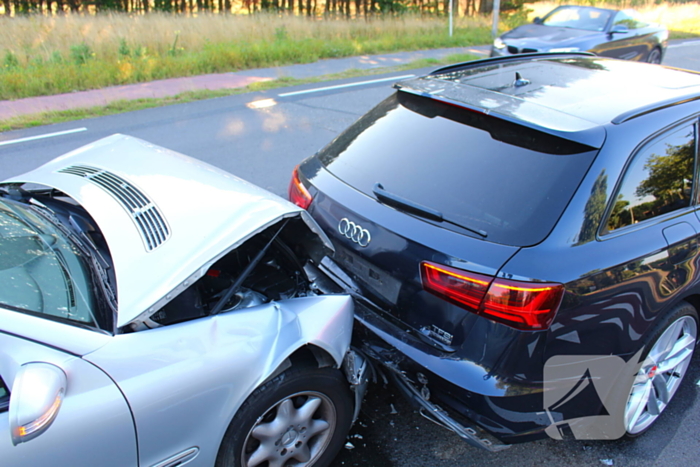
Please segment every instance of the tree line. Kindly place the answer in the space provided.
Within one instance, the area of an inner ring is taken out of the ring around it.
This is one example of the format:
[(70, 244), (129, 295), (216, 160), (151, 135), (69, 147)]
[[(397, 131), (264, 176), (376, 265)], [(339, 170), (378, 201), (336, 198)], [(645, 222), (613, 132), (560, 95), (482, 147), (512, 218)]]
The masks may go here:
[[(37, 14), (42, 15), (85, 14), (119, 12), (139, 14), (153, 12), (160, 12), (180, 14), (206, 13), (215, 14), (227, 14), (268, 12), (304, 16), (365, 17), (386, 14), (412, 13), (434, 15), (446, 14), (449, 9), (449, 0), (1, 0), (5, 16)], [(453, 0), (453, 14), (471, 16), (477, 14), (491, 13), (493, 6), (493, 0)], [(522, 6), (523, 0), (501, 0), (501, 10), (515, 9)]]
[[(217, 14), (229, 14), (266, 12), (305, 16), (328, 16), (354, 18), (376, 15), (410, 13), (433, 15), (443, 15), (448, 13), (450, 0), (0, 0), (5, 16), (33, 14), (48, 15), (71, 14), (89, 14), (109, 12), (120, 12), (138, 14), (153, 12), (162, 12), (180, 14), (206, 13)], [(469, 16), (492, 13), (494, 0), (453, 0), (453, 11), (455, 15)], [(625, 7), (657, 3), (661, 0), (588, 0), (587, 4), (619, 5)], [(500, 0), (500, 10), (504, 12), (522, 9), (526, 0)], [(664, 0), (670, 4), (692, 3), (698, 0)], [(527, 0), (532, 3), (538, 0)]]

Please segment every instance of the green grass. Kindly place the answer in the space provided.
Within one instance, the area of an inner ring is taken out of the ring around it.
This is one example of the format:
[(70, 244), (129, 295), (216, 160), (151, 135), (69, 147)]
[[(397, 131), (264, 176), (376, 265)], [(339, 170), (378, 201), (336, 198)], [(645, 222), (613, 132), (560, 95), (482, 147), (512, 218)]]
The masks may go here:
[(27, 115), (0, 121), (0, 132), (104, 116), (170, 105), (247, 93), (333, 80), (380, 74), (399, 71), (432, 67), (473, 60), (478, 58), (470, 54), (454, 54), (441, 59), (420, 59), (407, 64), (393, 67), (364, 70), (353, 69), (345, 72), (304, 79), (297, 79), (289, 77), (283, 77), (269, 81), (256, 82), (244, 88), (232, 89), (191, 91), (167, 98), (153, 99), (119, 100), (107, 105), (81, 109), (47, 112), (39, 114)]
[(691, 32), (685, 31), (669, 30), (669, 39), (689, 39), (696, 38), (700, 37), (700, 33)]
[[(452, 37), (447, 36), (445, 27), (420, 29), (408, 27), (402, 29), (394, 23), (395, 30), (377, 33), (347, 31), (337, 37), (311, 38), (278, 37), (219, 42), (206, 40), (200, 47), (180, 48), (158, 52), (156, 47), (127, 47), (123, 42), (97, 54), (86, 44), (72, 45), (68, 51), (53, 51), (51, 55), (34, 50), (21, 53), (6, 49), (4, 55), (0, 54), (0, 100), (9, 100), (37, 96), (50, 95), (178, 77), (183, 77), (303, 63), (311, 63), (321, 59), (356, 56), (360, 55), (450, 47), (463, 47), (491, 42), (489, 28), (479, 26), (457, 29)], [(118, 48), (119, 52), (111, 53), (111, 48)]]

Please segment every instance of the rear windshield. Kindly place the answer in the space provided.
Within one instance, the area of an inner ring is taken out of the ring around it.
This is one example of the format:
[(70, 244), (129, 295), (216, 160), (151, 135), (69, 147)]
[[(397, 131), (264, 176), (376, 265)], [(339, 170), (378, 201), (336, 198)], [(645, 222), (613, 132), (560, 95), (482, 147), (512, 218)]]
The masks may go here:
[(526, 246), (538, 243), (548, 235), (580, 183), (596, 154), (595, 149), (479, 113), (398, 91), (360, 119), (320, 152), (319, 159), (331, 173), (363, 193), (375, 198), (374, 188), (377, 183), (392, 195), (441, 213), (447, 222), (429, 221), (446, 228), (472, 235), (479, 230), (486, 240), (507, 245)]

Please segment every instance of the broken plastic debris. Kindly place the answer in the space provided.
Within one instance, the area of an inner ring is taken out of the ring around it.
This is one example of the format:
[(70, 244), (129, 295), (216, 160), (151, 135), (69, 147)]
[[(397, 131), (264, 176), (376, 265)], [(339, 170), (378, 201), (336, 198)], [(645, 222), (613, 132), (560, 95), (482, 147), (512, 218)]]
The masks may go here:
[(699, 382), (695, 383), (699, 386), (700, 386), (700, 380), (697, 381)]
[(392, 421), (391, 419), (390, 424), (392, 427), (396, 425), (395, 424), (393, 420)]
[(347, 442), (345, 445), (345, 448), (349, 450), (351, 450), (355, 448), (355, 447), (351, 442)]
[(390, 414), (398, 414), (398, 413), (393, 404), (394, 403), (390, 404), (391, 409)]
[(612, 466), (614, 465), (614, 463), (613, 459), (600, 459), (600, 462), (605, 465)]
[(350, 437), (358, 439), (363, 439), (363, 436), (359, 434), (355, 434)]

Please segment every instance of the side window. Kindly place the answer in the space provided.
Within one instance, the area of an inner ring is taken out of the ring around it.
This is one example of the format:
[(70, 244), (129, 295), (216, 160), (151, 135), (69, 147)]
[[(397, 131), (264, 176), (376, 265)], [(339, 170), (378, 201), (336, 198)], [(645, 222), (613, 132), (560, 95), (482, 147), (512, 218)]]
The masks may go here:
[(0, 379), (0, 413), (1, 413), (7, 410), (9, 406), (9, 397), (10, 393), (1, 377)]
[(643, 22), (637, 14), (633, 11), (626, 10), (624, 11), (620, 11), (616, 14), (613, 26), (618, 25), (623, 25), (627, 26), (629, 30), (638, 29), (646, 26), (647, 24)]
[(615, 203), (607, 224), (608, 232), (646, 220), (672, 211), (690, 206), (691, 202), (696, 147), (695, 124), (680, 127), (655, 140), (641, 149), (628, 167), (616, 197)]

